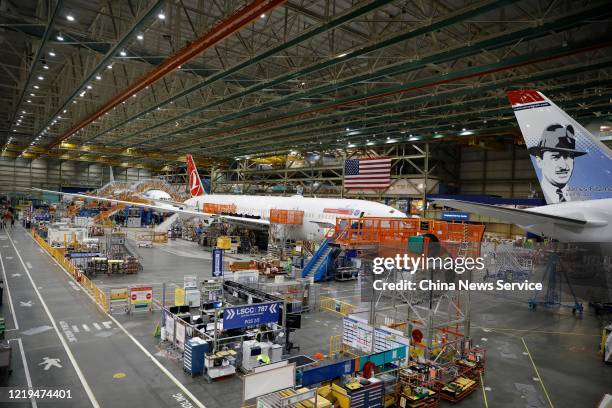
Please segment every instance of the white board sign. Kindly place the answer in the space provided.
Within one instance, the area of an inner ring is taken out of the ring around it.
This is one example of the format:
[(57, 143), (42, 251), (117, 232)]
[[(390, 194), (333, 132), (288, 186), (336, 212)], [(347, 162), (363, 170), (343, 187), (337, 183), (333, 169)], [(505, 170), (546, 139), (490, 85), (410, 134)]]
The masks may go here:
[(369, 353), (373, 352), (374, 331), (373, 327), (367, 324), (367, 321), (358, 317), (351, 315), (343, 318), (343, 327), (342, 340), (344, 344), (355, 349)]
[(295, 387), (295, 363), (292, 364), (257, 373), (250, 374), (243, 377), (243, 401), (247, 401), (263, 395), (289, 388)]

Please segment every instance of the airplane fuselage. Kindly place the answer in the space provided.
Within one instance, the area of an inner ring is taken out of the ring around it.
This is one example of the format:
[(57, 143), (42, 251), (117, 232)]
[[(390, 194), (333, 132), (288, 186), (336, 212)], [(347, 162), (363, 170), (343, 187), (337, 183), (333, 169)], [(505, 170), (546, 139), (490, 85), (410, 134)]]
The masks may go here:
[(212, 194), (193, 197), (186, 201), (185, 205), (203, 210), (205, 204), (211, 204), (234, 205), (236, 209), (236, 214), (258, 217), (264, 220), (269, 220), (270, 210), (274, 209), (303, 211), (303, 225), (290, 229), (291, 238), (298, 240), (314, 240), (323, 238), (329, 226), (335, 225), (337, 218), (360, 217), (383, 217), (406, 218), (405, 214), (389, 206), (379, 203), (364, 200), (350, 199), (315, 198), (297, 196), (284, 197), (274, 196), (226, 195)]

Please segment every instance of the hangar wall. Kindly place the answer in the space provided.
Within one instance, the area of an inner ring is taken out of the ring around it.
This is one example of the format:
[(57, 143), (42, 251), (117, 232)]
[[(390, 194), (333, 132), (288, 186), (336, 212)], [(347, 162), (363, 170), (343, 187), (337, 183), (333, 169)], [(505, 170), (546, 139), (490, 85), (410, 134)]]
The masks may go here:
[[(0, 193), (7, 194), (21, 192), (30, 187), (45, 188), (57, 190), (66, 187), (76, 187), (97, 188), (109, 181), (109, 168), (105, 165), (73, 161), (64, 161), (41, 159), (35, 160), (0, 157)], [(150, 170), (135, 168), (113, 168), (115, 180), (131, 182), (150, 177)]]
[(488, 194), (511, 198), (519, 198), (542, 197), (541, 190), (528, 153), (523, 146), (505, 144), (494, 150), (471, 146), (466, 146), (461, 148), (460, 173), (460, 194), (475, 194), (479, 195)]

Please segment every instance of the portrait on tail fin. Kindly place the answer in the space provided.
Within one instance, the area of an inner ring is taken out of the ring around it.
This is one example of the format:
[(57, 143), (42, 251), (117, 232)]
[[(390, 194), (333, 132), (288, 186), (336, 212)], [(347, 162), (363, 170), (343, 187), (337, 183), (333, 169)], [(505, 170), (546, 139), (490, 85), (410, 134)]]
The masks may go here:
[(574, 201), (585, 201), (599, 199), (612, 198), (612, 151), (580, 124), (540, 92), (533, 90), (516, 90), (507, 93), (530, 156), (547, 204), (555, 204)]
[(568, 185), (574, 172), (574, 159), (588, 153), (576, 150), (575, 132), (572, 125), (551, 124), (543, 131), (541, 139), (537, 145), (528, 148), (529, 153), (535, 158), (537, 168), (539, 168), (541, 173), (541, 185), (545, 198), (548, 203), (555, 203), (571, 201), (571, 197), (568, 193)]

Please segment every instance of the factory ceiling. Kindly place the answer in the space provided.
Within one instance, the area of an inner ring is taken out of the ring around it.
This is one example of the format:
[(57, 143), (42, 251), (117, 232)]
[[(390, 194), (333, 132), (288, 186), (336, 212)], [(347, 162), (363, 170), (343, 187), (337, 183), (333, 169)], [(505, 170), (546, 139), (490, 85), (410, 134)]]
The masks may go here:
[(442, 142), (475, 136), (484, 137), (516, 133), (516, 123), (505, 97), (506, 90), (527, 87), (540, 89), (571, 114), (583, 120), (610, 119), (612, 56), (612, 9), (607, 1), (442, 1), (254, 0), (250, 1), (160, 0), (91, 1), (74, 0), (28, 1), (2, 0), (0, 4), (0, 148), (4, 156), (36, 159), (45, 157), (117, 164), (125, 163), (158, 169), (181, 162), (186, 153), (192, 153), (203, 166), (247, 156), (304, 151), (357, 148), (392, 143)]

